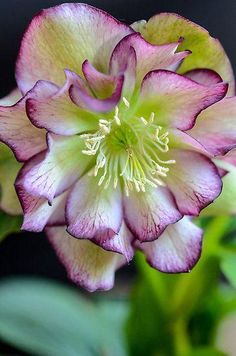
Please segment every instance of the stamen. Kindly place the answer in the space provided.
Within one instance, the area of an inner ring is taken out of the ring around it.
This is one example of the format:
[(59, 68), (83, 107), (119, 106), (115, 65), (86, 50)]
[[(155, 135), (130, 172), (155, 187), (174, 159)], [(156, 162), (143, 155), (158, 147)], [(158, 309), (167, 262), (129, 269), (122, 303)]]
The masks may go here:
[[(162, 159), (169, 150), (169, 135), (168, 131), (164, 131), (163, 127), (156, 124), (155, 113), (151, 112), (148, 119), (144, 117), (138, 117), (130, 118), (126, 120), (124, 114), (120, 118), (119, 107), (115, 106), (114, 115), (110, 120), (101, 118), (98, 123), (98, 131), (80, 135), (83, 138), (86, 149), (82, 150), (82, 153), (91, 156), (97, 155), (96, 164), (92, 172), (95, 177), (99, 175), (98, 184), (100, 187), (103, 183), (104, 190), (108, 188), (111, 183), (116, 190), (120, 180), (126, 195), (129, 196), (130, 191), (145, 192), (148, 186), (155, 188), (159, 186), (165, 186), (165, 180), (170, 169), (169, 165), (176, 163), (175, 160), (170, 159), (168, 160)], [(130, 104), (124, 96), (122, 99), (126, 107), (129, 108)], [(103, 174), (98, 175), (101, 169)]]
[(130, 104), (128, 100), (124, 97), (122, 99), (126, 107), (129, 108), (130, 106)]

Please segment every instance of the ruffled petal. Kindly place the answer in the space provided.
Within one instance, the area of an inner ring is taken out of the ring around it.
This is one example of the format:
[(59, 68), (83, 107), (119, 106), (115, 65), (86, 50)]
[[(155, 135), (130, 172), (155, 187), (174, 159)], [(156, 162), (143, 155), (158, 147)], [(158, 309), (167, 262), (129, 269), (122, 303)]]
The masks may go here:
[(216, 84), (222, 82), (222, 79), (219, 74), (212, 70), (207, 69), (203, 68), (204, 69), (194, 69), (185, 73), (184, 72), (184, 76), (189, 78), (203, 85), (205, 85), (207, 86)]
[(169, 148), (172, 149), (174, 148), (195, 151), (201, 153), (209, 157), (213, 157), (212, 156), (200, 142), (191, 136), (186, 132), (176, 129), (170, 129), (168, 130), (169, 144)]
[(121, 192), (118, 186), (115, 190), (110, 189), (104, 189), (104, 187), (98, 185), (98, 178), (90, 174), (86, 174), (78, 181), (72, 190), (69, 197), (66, 209), (67, 223), (68, 227), (67, 231), (72, 235), (79, 238), (94, 239), (99, 243), (100, 240), (102, 244), (106, 240), (114, 237), (114, 235), (118, 234), (120, 230), (122, 222), (122, 209)]
[(141, 241), (151, 241), (157, 238), (164, 230), (168, 225), (174, 223), (180, 219), (181, 219), (182, 215), (178, 210), (171, 194), (166, 188), (162, 187), (156, 188), (149, 188), (144, 192), (139, 192), (131, 191), (129, 196), (124, 198), (124, 214), (127, 225), (135, 236)]
[(147, 258), (148, 264), (162, 272), (173, 273), (190, 272), (200, 257), (202, 242), (202, 230), (192, 223), (188, 217), (185, 217), (173, 225), (169, 225), (161, 236), (156, 240), (152, 242), (147, 242), (143, 243), (137, 242), (137, 247), (143, 251)]
[(222, 155), (226, 153), (231, 149), (236, 147), (236, 96), (231, 98), (226, 98), (220, 102), (213, 105), (202, 112), (197, 119), (194, 126), (188, 133), (195, 138), (210, 152), (214, 155)]
[(44, 128), (53, 133), (61, 135), (71, 135), (96, 128), (97, 119), (93, 113), (87, 111), (85, 108), (79, 107), (73, 103), (70, 97), (69, 92), (70, 87), (75, 84), (81, 88), (86, 93), (86, 85), (80, 77), (74, 73), (68, 70), (65, 71), (66, 77), (66, 81), (63, 87), (57, 90), (57, 92), (52, 96), (43, 100), (28, 99), (26, 103), (27, 113), (33, 125), (39, 128)]
[(82, 104), (85, 109), (95, 112), (102, 113), (108, 112), (112, 110), (113, 110), (120, 100), (123, 87), (124, 79), (124, 77), (125, 76), (121, 75), (116, 78), (114, 91), (110, 97), (103, 99), (96, 98), (85, 91), (79, 86), (73, 85), (71, 87), (69, 93), (70, 91), (70, 96), (72, 100), (75, 104), (79, 106)]
[(158, 125), (169, 126), (183, 130), (187, 130), (193, 127), (197, 116), (201, 111), (224, 97), (227, 90), (227, 84), (221, 83), (207, 87), (207, 86), (199, 84), (181, 75), (171, 72), (162, 70), (158, 70), (147, 74), (143, 81), (137, 111), (138, 116), (149, 117), (151, 111), (157, 114)]
[(47, 199), (50, 204), (51, 204), (55, 196), (59, 195), (70, 187), (85, 171), (90, 161), (87, 156), (83, 155), (81, 151), (83, 150), (84, 146), (83, 140), (77, 136), (67, 137), (59, 136), (52, 134), (48, 134), (48, 151), (44, 154), (40, 154), (34, 157), (26, 163), (21, 173), (21, 178), (20, 176), (21, 183), (25, 190), (31, 195)]
[(175, 70), (179, 65), (183, 59), (189, 55), (189, 51), (178, 52), (180, 53), (175, 53), (178, 47), (179, 43), (172, 43), (165, 45), (157, 46), (159, 45), (153, 45), (143, 39), (139, 33), (134, 33), (123, 38), (118, 44), (114, 50), (112, 54), (110, 66), (113, 73), (114, 73), (114, 67), (122, 67), (122, 64), (126, 63), (127, 59), (127, 53), (129, 53), (130, 48), (134, 48), (136, 55), (136, 85), (140, 84), (146, 74), (152, 70), (161, 69)]
[(54, 227), (52, 228), (47, 228), (46, 231), (50, 241), (55, 249), (59, 257), (66, 268), (69, 276), (74, 282), (91, 292), (98, 290), (108, 290), (112, 288), (114, 284), (114, 274), (117, 269), (126, 262), (124, 257), (122, 255), (115, 253), (106, 251), (89, 241), (75, 239), (69, 235), (63, 227)]
[(221, 191), (222, 183), (216, 167), (208, 158), (196, 152), (181, 150), (170, 150), (170, 157), (176, 161), (176, 163), (172, 165), (166, 179), (167, 185), (174, 195), (179, 209), (184, 215), (198, 215), (203, 208), (210, 204), (213, 200), (217, 198)]
[(123, 222), (121, 226), (118, 234), (116, 234), (111, 238), (103, 239), (99, 238), (95, 238), (91, 240), (104, 249), (108, 251), (110, 251), (122, 254), (125, 258), (127, 262), (131, 261), (134, 255), (134, 252), (132, 244), (134, 238), (130, 231), (127, 227), (125, 223)]
[(149, 42), (160, 45), (175, 42), (182, 38), (183, 40), (178, 48), (178, 51), (189, 50), (193, 53), (184, 60), (178, 71), (182, 74), (196, 68), (206, 68), (211, 69), (218, 73), (222, 77), (224, 81), (229, 82), (229, 89), (227, 95), (234, 95), (235, 91), (235, 84), (233, 71), (229, 60), (222, 46), (218, 40), (210, 36), (207, 30), (185, 18), (173, 13), (161, 13), (150, 18), (148, 22), (143, 21), (138, 23), (135, 25), (144, 38)]
[(14, 184), (16, 177), (22, 165), (18, 162), (16, 160), (10, 149), (4, 144), (0, 144), (0, 181), (1, 191), (0, 208), (7, 213), (11, 215), (18, 215), (22, 214), (22, 210), (18, 199), (15, 191)]
[(105, 74), (99, 71), (87, 60), (85, 60), (82, 66), (82, 70), (87, 83), (92, 92), (96, 95), (95, 96), (101, 99), (104, 99), (110, 96), (111, 96), (114, 91), (115, 86), (117, 77), (114, 75), (109, 74)]
[(24, 92), (30, 89), (35, 83), (39, 79), (49, 80), (62, 86), (64, 79), (63, 70), (67, 68), (81, 75), (82, 64), (86, 58), (97, 68), (103, 72), (107, 72), (110, 56), (117, 43), (125, 36), (134, 30), (118, 21), (108, 14), (91, 6), (84, 4), (68, 3), (44, 10), (34, 17), (23, 37), (16, 67), (16, 77), (19, 88)]
[(0, 106), (0, 139), (10, 147), (19, 161), (25, 161), (39, 152), (46, 148), (46, 139), (45, 132), (33, 126), (26, 115), (25, 106), (26, 101), (30, 98), (40, 98), (47, 97), (54, 94), (57, 89), (57, 87), (51, 83), (43, 81), (39, 81), (32, 90), (31, 90), (19, 101), (14, 105), (8, 107)]

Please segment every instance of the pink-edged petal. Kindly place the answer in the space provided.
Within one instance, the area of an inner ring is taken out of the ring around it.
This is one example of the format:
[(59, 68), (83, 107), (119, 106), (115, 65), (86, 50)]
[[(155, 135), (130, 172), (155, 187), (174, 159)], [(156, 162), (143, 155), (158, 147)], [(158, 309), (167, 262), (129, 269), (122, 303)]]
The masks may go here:
[(222, 82), (222, 79), (219, 74), (212, 70), (203, 68), (204, 69), (194, 69), (185, 73), (184, 72), (184, 76), (189, 78), (203, 85), (205, 85), (207, 86), (216, 84)]
[(120, 228), (119, 233), (114, 235), (112, 238), (106, 238), (105, 234), (102, 239), (100, 237), (92, 239), (92, 241), (104, 249), (108, 251), (110, 251), (122, 254), (125, 258), (127, 262), (131, 261), (134, 255), (134, 251), (132, 245), (134, 238), (130, 231), (127, 227), (125, 223), (123, 222)]
[(213, 105), (202, 112), (197, 119), (195, 124), (193, 128), (188, 133), (195, 138), (210, 152), (214, 155), (221, 155), (226, 153), (231, 149), (236, 147), (236, 97), (232, 97), (230, 98), (226, 98), (220, 102)]
[(47, 199), (51, 205), (55, 196), (59, 195), (71, 186), (85, 171), (90, 161), (87, 156), (82, 154), (82, 151), (84, 147), (84, 143), (82, 139), (77, 136), (72, 136), (68, 137), (51, 134), (48, 134), (48, 150), (44, 155), (40, 154), (34, 157), (26, 163), (21, 173), (21, 184), (28, 193), (32, 195)]
[(50, 80), (62, 86), (64, 79), (63, 72), (64, 68), (68, 68), (73, 71), (81, 74), (82, 64), (86, 58), (97, 68), (103, 72), (107, 72), (110, 56), (117, 43), (125, 36), (133, 31), (131, 28), (121, 23), (105, 12), (88, 5), (80, 3), (69, 3), (43, 10), (34, 17), (24, 35), (21, 45), (16, 68), (16, 77), (18, 85), (23, 92), (29, 90), (38, 79)]
[(89, 241), (76, 239), (70, 236), (63, 227), (53, 227), (51, 228), (47, 228), (46, 231), (50, 241), (55, 249), (59, 258), (66, 268), (69, 276), (74, 282), (91, 292), (98, 290), (108, 290), (112, 288), (114, 284), (114, 272), (126, 262), (125, 258), (121, 255), (116, 253), (105, 251), (105, 250)]
[(207, 156), (212, 157), (212, 156), (201, 143), (191, 136), (186, 132), (182, 131), (178, 129), (169, 129), (168, 131), (169, 135), (168, 136), (170, 141), (169, 142), (169, 148), (174, 148), (188, 150), (195, 151), (203, 154)]
[(121, 41), (117, 46), (114, 51), (111, 58), (110, 63), (110, 68), (109, 70), (111, 74), (115, 76), (120, 75), (124, 75), (124, 81), (122, 93), (128, 100), (131, 98), (135, 88), (136, 80), (137, 58), (136, 53), (133, 47), (128, 47), (123, 50), (122, 49)]
[(156, 188), (148, 188), (146, 192), (139, 192), (131, 191), (129, 196), (124, 198), (124, 214), (127, 225), (134, 235), (141, 241), (151, 241), (157, 238), (164, 230), (168, 225), (174, 223), (180, 219), (182, 215), (178, 210), (171, 194), (166, 188), (162, 187)]
[(138, 30), (147, 41), (158, 45), (175, 42), (180, 38), (184, 38), (178, 49), (180, 51), (189, 50), (193, 53), (185, 59), (178, 70), (178, 72), (182, 74), (196, 68), (207, 68), (219, 73), (223, 80), (229, 83), (229, 88), (227, 95), (231, 96), (235, 94), (235, 83), (233, 70), (228, 57), (218, 39), (212, 38), (207, 30), (193, 22), (177, 14), (171, 13), (160, 13), (150, 18), (147, 22), (141, 21), (135, 25)]
[(140, 116), (149, 117), (151, 111), (157, 114), (158, 123), (164, 126), (169, 126), (183, 130), (187, 130), (193, 127), (197, 116), (202, 110), (220, 100), (225, 96), (227, 89), (227, 84), (221, 83), (207, 87), (207, 86), (199, 84), (181, 75), (165, 70), (159, 70), (150, 72), (146, 75), (143, 81), (140, 95), (140, 99), (138, 103), (137, 114)]
[(170, 150), (170, 157), (177, 162), (172, 165), (166, 179), (167, 185), (174, 195), (176, 200), (177, 205), (182, 214), (197, 216), (203, 208), (210, 204), (213, 200), (217, 198), (221, 191), (222, 187), (222, 183), (216, 167), (208, 158), (199, 153), (185, 150), (174, 150)]
[(14, 184), (16, 177), (21, 167), (21, 163), (17, 162), (14, 156), (9, 147), (4, 144), (0, 143), (0, 183), (1, 193), (0, 204), (0, 208), (8, 214), (13, 215), (18, 215), (22, 214), (22, 210), (18, 199), (15, 191)]
[(70, 92), (70, 96), (72, 100), (75, 104), (79, 106), (83, 105), (84, 108), (90, 111), (97, 112), (108, 112), (115, 108), (115, 107), (118, 103), (120, 100), (123, 87), (124, 80), (124, 76), (123, 75), (116, 77), (114, 91), (111, 96), (105, 99), (99, 99), (94, 97), (85, 91), (79, 86), (75, 85), (72, 85), (69, 91)]
[(85, 84), (81, 78), (73, 72), (65, 70), (66, 80), (62, 88), (58, 89), (56, 93), (52, 96), (43, 100), (28, 99), (26, 103), (27, 113), (30, 119), (35, 126), (39, 128), (44, 128), (53, 133), (61, 135), (71, 135), (93, 129), (96, 124), (96, 119), (93, 114), (78, 106), (73, 103), (69, 95), (69, 90), (72, 85), (75, 84), (81, 88), (81, 90), (86, 91), (87, 89)]
[(175, 70), (186, 56), (190, 53), (187, 51), (176, 53), (174, 52), (177, 50), (179, 43), (171, 43), (167, 45), (157, 46), (151, 44), (143, 39), (139, 33), (135, 33), (127, 36), (120, 41), (116, 47), (112, 54), (110, 66), (113, 73), (114, 73), (114, 67), (120, 66), (127, 61), (127, 54), (130, 48), (134, 48), (136, 55), (136, 78), (137, 84), (140, 84), (145, 75), (149, 72), (155, 69), (162, 69)]
[(98, 185), (99, 179), (90, 174), (86, 174), (78, 181), (72, 190), (68, 199), (66, 210), (68, 232), (75, 237), (89, 239), (95, 239), (97, 242), (106, 240), (114, 237), (114, 235), (119, 233), (122, 221), (122, 211), (121, 192), (119, 188), (113, 190), (111, 189), (104, 189), (104, 187)]
[(185, 217), (173, 225), (169, 225), (160, 237), (156, 240), (152, 242), (147, 242), (143, 243), (137, 242), (137, 247), (143, 251), (147, 258), (148, 264), (162, 272), (173, 273), (190, 272), (200, 257), (202, 244), (202, 230), (190, 221), (189, 217)]
[(83, 73), (87, 83), (92, 92), (96, 95), (95, 96), (101, 99), (104, 99), (112, 95), (113, 92), (115, 87), (116, 81), (116, 76), (108, 74), (105, 74), (99, 71), (87, 60), (86, 59), (82, 66)]
[(53, 95), (57, 89), (55, 85), (51, 83), (43, 81), (36, 82), (36, 86), (31, 90), (19, 101), (15, 105), (7, 107), (0, 107), (0, 139), (10, 147), (19, 161), (25, 161), (39, 152), (46, 148), (46, 139), (45, 132), (34, 127), (31, 123), (26, 114), (25, 108), (25, 104), (28, 98), (35, 98), (39, 99)]
[(0, 105), (3, 106), (9, 106), (13, 105), (17, 102), (22, 98), (22, 95), (18, 88), (15, 88), (6, 96), (0, 99)]

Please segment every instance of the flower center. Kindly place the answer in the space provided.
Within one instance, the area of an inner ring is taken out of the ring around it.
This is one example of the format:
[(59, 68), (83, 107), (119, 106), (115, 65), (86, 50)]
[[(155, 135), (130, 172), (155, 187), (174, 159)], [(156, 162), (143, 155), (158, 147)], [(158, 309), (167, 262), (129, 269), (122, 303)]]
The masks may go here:
[[(129, 195), (129, 191), (134, 189), (138, 192), (141, 191), (145, 192), (146, 184), (155, 187), (165, 185), (165, 178), (169, 170), (168, 166), (175, 163), (175, 160), (165, 160), (165, 155), (169, 150), (169, 142), (168, 131), (164, 131), (162, 127), (156, 124), (155, 115), (152, 111), (148, 119), (141, 117), (126, 118), (125, 112), (121, 117), (119, 113), (119, 108), (116, 106), (113, 118), (111, 120), (99, 119), (99, 128), (97, 132), (80, 135), (84, 140), (86, 149), (81, 152), (87, 155), (96, 155), (96, 164), (94, 168), (94, 176), (100, 175), (98, 185), (104, 184), (105, 190), (112, 182), (115, 189), (119, 180), (122, 182), (127, 196)], [(122, 98), (127, 111), (129, 110), (130, 105), (126, 98)]]

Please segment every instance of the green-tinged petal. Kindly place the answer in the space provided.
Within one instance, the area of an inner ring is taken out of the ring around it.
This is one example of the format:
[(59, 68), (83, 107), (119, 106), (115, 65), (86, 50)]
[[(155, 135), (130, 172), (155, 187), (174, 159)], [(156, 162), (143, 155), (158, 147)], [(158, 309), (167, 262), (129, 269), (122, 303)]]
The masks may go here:
[(112, 288), (114, 283), (114, 276), (115, 270), (125, 263), (125, 259), (122, 255), (115, 253), (106, 251), (89, 241), (75, 239), (68, 234), (63, 227), (53, 227), (46, 230), (50, 241), (56, 250), (59, 258), (61, 259), (66, 268), (70, 278), (76, 283), (90, 291), (101, 290), (107, 290)]
[(9, 95), (6, 96), (1, 99), (0, 100), (0, 105), (3, 106), (10, 106), (14, 104), (21, 99), (22, 96), (18, 88), (16, 88), (12, 90)]
[(17, 162), (13, 154), (9, 148), (5, 144), (0, 144), (0, 179), (1, 193), (0, 208), (4, 210), (7, 214), (18, 215), (22, 213), (22, 210), (16, 194), (14, 186), (14, 182), (18, 173), (19, 169), (21, 168), (21, 164)]
[(220, 160), (215, 160), (216, 165), (220, 168), (225, 170), (229, 172), (223, 178), (223, 186), (222, 191), (219, 197), (210, 205), (201, 212), (201, 216), (229, 215), (236, 214), (236, 167), (227, 162)]
[(67, 3), (41, 11), (32, 21), (24, 35), (21, 46), (17, 62), (16, 71), (16, 76), (19, 87), (25, 92), (31, 88), (37, 80), (42, 79), (49, 80), (61, 85), (64, 81), (64, 75), (63, 70), (67, 68), (79, 74), (82, 74), (82, 63), (87, 59), (99, 70), (107, 72), (110, 56), (116, 45), (123, 37), (132, 32), (131, 28), (121, 23), (108, 14), (91, 6), (84, 4), (71, 4)]
[(197, 68), (205, 68), (212, 69), (219, 73), (223, 79), (229, 83), (228, 95), (234, 95), (235, 91), (235, 83), (232, 68), (229, 60), (219, 41), (209, 35), (208, 31), (196, 24), (176, 14), (170, 13), (162, 13), (150, 18), (148, 22), (141, 21), (137, 22), (132, 26), (139, 31), (146, 40), (153, 44), (165, 44), (171, 42), (176, 42), (181, 37), (184, 39), (178, 48), (178, 51), (189, 50), (193, 53), (185, 59), (179, 69), (179, 74)]

